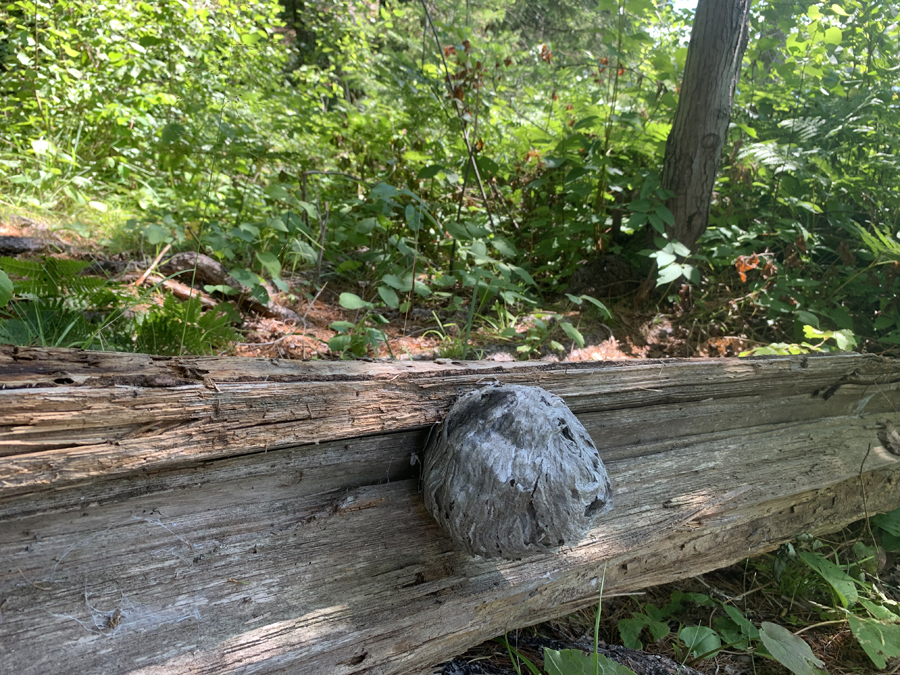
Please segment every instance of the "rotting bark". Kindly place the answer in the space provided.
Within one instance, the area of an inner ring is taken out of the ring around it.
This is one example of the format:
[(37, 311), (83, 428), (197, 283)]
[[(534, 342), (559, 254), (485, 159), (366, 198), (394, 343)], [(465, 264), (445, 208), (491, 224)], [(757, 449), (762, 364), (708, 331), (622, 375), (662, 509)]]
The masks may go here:
[(670, 237), (693, 249), (697, 240), (707, 228), (709, 211), (717, 171), (731, 118), (734, 95), (748, 38), (750, 0), (698, 0), (678, 103), (665, 151), (662, 187), (675, 193), (667, 203), (674, 217), (674, 224), (667, 228)]
[(295, 312), (278, 304), (272, 299), (277, 292), (270, 283), (263, 284), (270, 298), (269, 303), (263, 303), (254, 296), (251, 289), (231, 276), (223, 265), (208, 256), (194, 252), (184, 252), (173, 256), (158, 268), (165, 274), (177, 276), (179, 281), (189, 285), (193, 283), (214, 286), (229, 286), (240, 293), (237, 299), (239, 305), (263, 315), (291, 323), (301, 323), (301, 318)]
[[(180, 358), (0, 347), (0, 567), (0, 600), (6, 600), (0, 631), (5, 666), (17, 673), (75, 672), (210, 673), (295, 671), (307, 674), (418, 673), (484, 639), (594, 603), (602, 575), (608, 592), (622, 592), (695, 575), (770, 549), (802, 532), (827, 533), (863, 516), (900, 506), (900, 463), (878, 438), (900, 423), (896, 407), (900, 362), (867, 355), (555, 364), (437, 363), (317, 363), (215, 358)], [(615, 507), (574, 547), (513, 562), (474, 558), (457, 550), (424, 508), (418, 489), (418, 468), (410, 461), (457, 395), (493, 381), (538, 385), (564, 398), (599, 447), (613, 485)]]

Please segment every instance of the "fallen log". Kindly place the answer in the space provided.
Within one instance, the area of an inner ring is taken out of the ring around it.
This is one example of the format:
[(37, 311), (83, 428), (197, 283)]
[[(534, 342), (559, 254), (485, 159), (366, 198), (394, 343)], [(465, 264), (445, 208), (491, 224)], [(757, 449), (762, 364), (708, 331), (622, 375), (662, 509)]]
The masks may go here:
[[(626, 592), (715, 569), (775, 547), (802, 532), (826, 533), (867, 515), (900, 507), (900, 466), (892, 445), (900, 362), (870, 355), (540, 364), (469, 362), (304, 362), (225, 358), (175, 358), (0, 346), (0, 643), (9, 672), (260, 673), (419, 673), (484, 639), (595, 603), (601, 577), (608, 592)], [(512, 562), (474, 557), (457, 550), (423, 507), (415, 461), (430, 432), (460, 394), (494, 382), (538, 385), (563, 398), (594, 439), (612, 480), (614, 506), (577, 546)]]

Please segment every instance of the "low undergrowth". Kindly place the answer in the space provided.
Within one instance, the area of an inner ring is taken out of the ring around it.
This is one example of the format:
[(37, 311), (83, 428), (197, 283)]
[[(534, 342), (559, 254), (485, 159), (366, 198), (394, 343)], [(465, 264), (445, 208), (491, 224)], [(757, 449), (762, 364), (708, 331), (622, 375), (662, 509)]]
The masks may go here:
[[(454, 664), (486, 662), (496, 669), (483, 672), (538, 675), (587, 675), (597, 672), (610, 675), (627, 675), (633, 671), (602, 659), (596, 667), (591, 656), (560, 653), (558, 645), (616, 644), (665, 656), (701, 672), (763, 675), (790, 672), (800, 675), (895, 672), (900, 664), (900, 509), (854, 524), (831, 538), (802, 536), (775, 551), (699, 577), (648, 589), (642, 593), (602, 597), (602, 610), (586, 609), (561, 619), (511, 633), (498, 639), (501, 649), (489, 642), (454, 660)], [(541, 643), (557, 645), (555, 649), (540, 648)]]

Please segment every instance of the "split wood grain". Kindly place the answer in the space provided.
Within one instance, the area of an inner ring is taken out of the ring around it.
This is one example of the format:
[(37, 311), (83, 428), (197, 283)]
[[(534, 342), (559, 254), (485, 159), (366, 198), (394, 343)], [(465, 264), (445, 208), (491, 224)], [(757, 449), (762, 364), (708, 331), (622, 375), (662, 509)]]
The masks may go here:
[[(484, 639), (594, 603), (604, 573), (608, 592), (625, 592), (708, 571), (773, 548), (802, 532), (827, 533), (861, 517), (900, 506), (900, 462), (877, 438), (888, 422), (897, 425), (898, 363), (872, 356), (647, 362), (624, 365), (547, 364), (304, 364), (226, 359), (177, 359), (32, 350), (11, 355), (1, 349), (0, 382), (15, 386), (0, 408), (0, 599), (5, 599), (0, 639), (5, 667), (22, 674), (51, 672), (389, 674), (419, 673)], [(488, 561), (459, 553), (423, 508), (413, 456), (458, 393), (485, 384), (485, 378), (540, 385), (564, 397), (593, 437), (611, 474), (615, 505), (576, 547), (516, 562)], [(151, 384), (193, 369), (187, 383)], [(314, 417), (298, 413), (297, 400), (310, 402)]]
[[(781, 396), (818, 397), (823, 404), (847, 386), (862, 386), (875, 397), (878, 389), (900, 380), (898, 363), (872, 356), (751, 360), (725, 359), (556, 364), (434, 363), (302, 363), (264, 359), (175, 358), (0, 346), (0, 496), (87, 482), (98, 477), (152, 470), (304, 444), (424, 427), (440, 420), (458, 395), (492, 381), (510, 384), (535, 384), (563, 397), (575, 413), (639, 409), (665, 404), (692, 408), (684, 417), (703, 418), (721, 400), (744, 399), (736, 405), (778, 401)], [(780, 414), (789, 417), (795, 412), (789, 408)]]

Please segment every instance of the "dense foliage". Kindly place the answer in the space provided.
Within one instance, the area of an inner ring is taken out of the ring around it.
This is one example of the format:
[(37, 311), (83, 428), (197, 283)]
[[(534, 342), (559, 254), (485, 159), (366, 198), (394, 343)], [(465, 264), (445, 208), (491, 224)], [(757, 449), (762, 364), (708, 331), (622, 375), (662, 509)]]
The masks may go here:
[[(482, 3), (251, 2), (19, 0), (0, 8), (0, 189), (15, 206), (62, 212), (87, 223), (108, 211), (130, 215), (129, 230), (150, 247), (198, 248), (225, 262), (234, 277), (265, 300), (264, 279), (287, 291), (286, 277), (299, 268), (318, 268), (355, 284), (344, 300), (377, 321), (380, 308), (469, 307), (469, 316), (562, 298), (573, 272), (595, 256), (620, 255), (639, 279), (655, 274), (661, 301), (695, 313), (706, 324), (743, 331), (760, 342), (801, 340), (803, 327), (852, 330), (876, 350), (900, 342), (900, 252), (897, 185), (899, 44), (896, 7), (872, 0), (845, 0), (840, 4), (759, 3), (754, 7), (748, 48), (708, 231), (694, 256), (662, 237), (670, 215), (657, 176), (678, 93), (692, 14), (647, 0), (541, 0), (492, 0)], [(591, 291), (606, 302), (609, 287)]]

